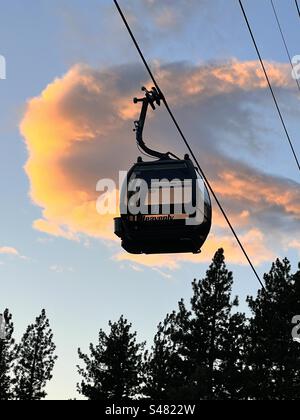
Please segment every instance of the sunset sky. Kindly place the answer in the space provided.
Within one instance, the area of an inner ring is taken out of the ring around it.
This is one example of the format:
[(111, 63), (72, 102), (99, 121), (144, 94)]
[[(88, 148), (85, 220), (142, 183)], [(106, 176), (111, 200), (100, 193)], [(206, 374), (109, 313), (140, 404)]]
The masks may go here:
[[(214, 219), (212, 232), (201, 255), (133, 257), (124, 253), (113, 234), (112, 216), (100, 216), (96, 211), (96, 182), (102, 178), (118, 179), (118, 171), (129, 169), (138, 156), (132, 127), (140, 109), (132, 104), (132, 98), (139, 95), (141, 85), (152, 86), (111, 0), (12, 0), (1, 5), (0, 24), (0, 53), (7, 61), (7, 80), (0, 80), (1, 231), (0, 242), (0, 314), (7, 306), (14, 315), (17, 339), (44, 307), (47, 311), (54, 332), (58, 358), (53, 380), (47, 388), (50, 399), (76, 398), (77, 347), (87, 352), (89, 342), (96, 341), (99, 329), (107, 327), (108, 320), (117, 320), (122, 313), (132, 322), (140, 340), (150, 344), (158, 323), (175, 308), (179, 298), (190, 298), (192, 280), (203, 276), (214, 251), (224, 246), (228, 265), (235, 275), (234, 293), (240, 296), (242, 310), (246, 310), (245, 297), (256, 292), (258, 284), (214, 203)], [(214, 188), (261, 275), (268, 270), (275, 257), (288, 257), (296, 270), (300, 252), (300, 174), (293, 159), (239, 7), (238, 0), (119, 0), (170, 104)], [(245, 5), (290, 133), (299, 156), (299, 90), (291, 75), (291, 71), (269, 0), (244, 0)], [(183, 156), (186, 151), (164, 108), (149, 116), (145, 136), (151, 146)], [(300, 20), (293, 0), (274, 0), (292, 56), (300, 54)]]

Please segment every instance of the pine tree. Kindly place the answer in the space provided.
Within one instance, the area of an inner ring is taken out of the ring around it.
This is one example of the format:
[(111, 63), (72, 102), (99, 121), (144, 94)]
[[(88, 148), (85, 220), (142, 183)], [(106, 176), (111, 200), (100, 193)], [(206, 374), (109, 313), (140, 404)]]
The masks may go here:
[[(233, 277), (232, 272), (228, 271), (226, 267), (224, 253), (223, 249), (219, 249), (216, 253), (204, 279), (202, 280), (193, 282), (192, 313), (191, 327), (192, 335), (189, 346), (190, 350), (189, 358), (192, 362), (191, 368), (196, 373), (194, 379), (196, 397), (203, 399), (212, 399), (225, 398), (224, 387), (224, 375), (222, 371), (226, 367), (226, 362), (231, 355), (228, 348), (230, 343), (232, 352), (238, 343), (232, 343), (232, 337), (228, 336), (229, 326), (234, 327), (234, 318), (232, 318), (232, 308), (238, 306), (238, 299), (231, 300)], [(233, 364), (239, 361), (234, 359)], [(232, 331), (235, 335), (237, 331)]]
[(237, 298), (231, 303), (231, 293), (233, 280), (232, 273), (227, 270), (223, 250), (219, 249), (215, 255), (204, 280), (192, 282), (193, 294), (191, 301), (191, 312), (186, 307), (184, 301), (180, 301), (178, 311), (168, 318), (167, 323), (160, 326), (152, 353), (152, 357), (148, 363), (152, 387), (149, 387), (150, 391), (162, 392), (162, 398), (179, 399), (203, 399), (238, 398), (242, 391), (243, 363), (243, 345), (245, 316), (241, 314), (232, 315), (232, 308), (238, 305)]
[(13, 338), (14, 326), (12, 320), (12, 315), (10, 314), (8, 309), (6, 309), (3, 316), (4, 321), (3, 330), (3, 337), (0, 337), (0, 400), (8, 400), (12, 399), (12, 381), (11, 374), (12, 366), (15, 356), (15, 342)]
[(56, 347), (53, 341), (53, 336), (49, 321), (43, 309), (41, 315), (36, 318), (36, 322), (28, 327), (26, 332), (17, 348), (17, 363), (14, 370), (16, 382), (14, 391), (16, 400), (40, 400), (46, 397), (45, 387), (48, 381), (52, 379), (52, 374), (57, 356), (54, 355)]
[(299, 313), (300, 304), (299, 289), (299, 274), (292, 276), (290, 262), (286, 258), (282, 261), (278, 260), (273, 264), (269, 273), (264, 276), (267, 291), (260, 290), (256, 298), (248, 297), (249, 306), (253, 314), (250, 324), (249, 333), (248, 363), (250, 370), (249, 397), (254, 399), (275, 400), (300, 399), (300, 357), (299, 344), (293, 341), (291, 333), (292, 326), (291, 321), (293, 317)]
[(176, 344), (172, 339), (172, 334), (175, 329), (176, 315), (174, 311), (171, 315), (167, 315), (163, 323), (159, 324), (157, 332), (154, 338), (154, 343), (150, 353), (146, 352), (145, 363), (145, 385), (143, 392), (145, 395), (153, 400), (161, 400), (176, 399), (176, 395), (180, 392), (182, 398), (184, 391), (182, 387), (184, 383), (183, 376), (183, 368), (182, 361), (176, 349)]
[(139, 396), (141, 390), (143, 365), (143, 351), (146, 343), (137, 344), (137, 332), (131, 332), (132, 326), (123, 316), (115, 323), (109, 322), (110, 332), (108, 336), (102, 329), (99, 333), (99, 341), (97, 345), (90, 344), (90, 355), (86, 355), (79, 349), (78, 351), (79, 357), (85, 364), (84, 368), (78, 366), (78, 372), (83, 377), (83, 381), (78, 386), (78, 392), (90, 400), (127, 400)]
[(237, 313), (231, 315), (223, 333), (223, 339), (221, 351), (221, 359), (218, 372), (218, 391), (220, 399), (235, 400), (240, 400), (247, 399), (248, 395), (246, 391), (246, 386), (249, 374), (249, 370), (245, 364), (246, 354), (246, 346), (248, 330), (247, 320), (245, 314)]

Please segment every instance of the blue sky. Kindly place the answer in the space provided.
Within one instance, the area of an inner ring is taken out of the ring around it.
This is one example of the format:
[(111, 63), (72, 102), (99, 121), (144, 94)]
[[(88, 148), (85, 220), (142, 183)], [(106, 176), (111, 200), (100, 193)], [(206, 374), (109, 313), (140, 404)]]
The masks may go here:
[[(85, 351), (91, 341), (95, 341), (100, 327), (105, 329), (109, 319), (116, 320), (122, 313), (132, 321), (139, 334), (139, 339), (150, 342), (159, 321), (174, 308), (181, 297), (189, 298), (191, 293), (190, 283), (195, 277), (200, 278), (207, 268), (207, 264), (194, 264), (185, 262), (167, 278), (156, 270), (142, 266), (140, 271), (133, 271), (129, 262), (116, 262), (111, 247), (102, 241), (86, 237), (79, 242), (53, 237), (32, 228), (33, 222), (41, 217), (41, 210), (29, 196), (29, 180), (23, 169), (28, 156), (19, 128), (28, 100), (40, 94), (48, 84), (67, 73), (74, 64), (82, 63), (96, 69), (113, 68), (118, 65), (138, 62), (138, 57), (110, 0), (91, 0), (87, 3), (82, 0), (53, 0), (29, 1), (13, 0), (1, 5), (0, 28), (0, 52), (7, 60), (7, 80), (0, 80), (0, 139), (1, 167), (0, 187), (2, 195), (0, 247), (12, 247), (19, 251), (19, 256), (0, 254), (0, 311), (8, 306), (13, 314), (18, 338), (44, 307), (47, 311), (55, 336), (59, 358), (53, 380), (48, 388), (49, 398), (62, 399), (76, 397), (76, 365), (78, 361), (76, 350), (79, 346)], [(248, 61), (257, 59), (236, 0), (217, 0), (198, 2), (160, 1), (175, 19), (175, 24), (160, 19), (163, 10), (152, 1), (119, 1), (130, 17), (136, 34), (149, 60), (158, 60), (164, 64), (184, 61), (197, 66), (207, 62), (222, 62), (234, 58), (240, 61)], [(270, 175), (299, 181), (299, 175), (292, 159), (281, 127), (267, 90), (259, 103), (252, 99), (250, 105), (259, 115), (258, 122), (264, 125), (264, 131), (257, 133), (273, 151), (269, 154), (266, 147), (263, 153), (247, 149), (241, 140), (240, 149), (230, 138), (230, 133), (224, 134), (224, 142), (218, 146), (226, 149), (226, 153)], [(249, 0), (244, 2), (264, 58), (274, 63), (287, 63), (287, 58), (268, 0)], [(299, 53), (300, 23), (293, 0), (275, 1), (292, 56)], [(247, 265), (228, 264), (235, 274), (234, 292), (243, 297), (258, 290), (256, 281)], [(284, 90), (277, 90), (289, 129), (299, 154), (297, 112), (297, 97), (286, 97)], [(280, 248), (278, 252), (281, 257), (288, 255), (296, 269), (298, 256), (297, 250)], [(260, 274), (267, 270), (270, 264), (266, 262), (257, 267)], [(178, 116), (185, 127), (185, 113), (179, 109)], [(135, 160), (135, 154), (129, 158)]]

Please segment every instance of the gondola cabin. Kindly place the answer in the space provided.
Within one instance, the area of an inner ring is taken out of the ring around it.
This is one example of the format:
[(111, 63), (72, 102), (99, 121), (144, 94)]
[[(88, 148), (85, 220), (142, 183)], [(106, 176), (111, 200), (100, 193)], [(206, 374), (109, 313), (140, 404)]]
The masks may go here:
[(155, 105), (160, 105), (163, 95), (154, 87), (150, 92), (145, 88), (141, 88), (145, 93), (145, 97), (141, 99), (134, 98), (134, 103), (142, 102), (142, 108), (140, 118), (135, 124), (136, 138), (138, 146), (149, 156), (158, 159), (154, 161), (145, 162), (140, 158), (128, 173), (121, 192), (120, 205), (120, 217), (115, 219), (115, 233), (122, 241), (122, 247), (131, 254), (197, 253), (199, 253), (210, 231), (212, 216), (211, 202), (205, 183), (187, 154), (182, 161), (171, 153), (161, 153), (147, 147), (143, 139), (143, 131), (147, 112), (149, 104), (155, 111)]
[(190, 253), (199, 253), (210, 231), (212, 215), (211, 203), (208, 192), (204, 183), (190, 160), (186, 158), (185, 160), (160, 160), (153, 162), (146, 162), (138, 161), (129, 172), (121, 193), (121, 217), (115, 220), (115, 234), (122, 239), (122, 247), (128, 252), (134, 254)]

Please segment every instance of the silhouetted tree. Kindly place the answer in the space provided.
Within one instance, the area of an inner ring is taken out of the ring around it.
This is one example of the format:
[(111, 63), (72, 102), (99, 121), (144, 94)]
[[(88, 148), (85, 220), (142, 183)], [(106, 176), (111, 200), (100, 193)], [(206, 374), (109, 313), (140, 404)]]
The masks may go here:
[(8, 400), (12, 398), (12, 383), (11, 372), (13, 363), (15, 356), (15, 342), (13, 338), (14, 326), (12, 320), (12, 315), (10, 314), (8, 309), (5, 309), (3, 316), (4, 320), (3, 331), (3, 337), (0, 337), (0, 400)]
[(299, 344), (293, 341), (291, 333), (292, 327), (291, 322), (293, 317), (300, 312), (299, 280), (300, 282), (299, 272), (292, 276), (290, 263), (286, 258), (282, 261), (278, 260), (273, 264), (269, 273), (264, 276), (267, 291), (260, 290), (256, 298), (248, 297), (249, 306), (253, 314), (253, 319), (250, 320), (248, 352), (248, 358), (247, 362), (250, 368), (250, 380), (248, 388), (249, 397), (254, 399), (275, 400), (300, 399), (300, 357)]
[(240, 400), (248, 398), (246, 387), (249, 375), (249, 370), (245, 363), (246, 355), (246, 346), (248, 330), (247, 320), (245, 314), (237, 313), (230, 316), (227, 324), (222, 335), (223, 339), (220, 352), (221, 358), (217, 373), (218, 377), (218, 399)]
[(213, 399), (217, 397), (217, 390), (219, 386), (219, 375), (218, 366), (223, 355), (222, 352), (224, 340), (224, 333), (229, 324), (231, 310), (233, 305), (237, 306), (238, 302), (231, 303), (231, 291), (233, 280), (232, 273), (227, 270), (225, 263), (224, 253), (221, 248), (215, 255), (212, 263), (203, 280), (193, 282), (193, 287), (194, 295), (191, 300), (193, 316), (191, 322), (192, 338), (190, 348), (190, 358), (194, 372), (198, 372), (199, 376), (196, 380), (197, 397)]
[[(219, 249), (215, 255), (212, 263), (203, 280), (192, 282), (193, 296), (191, 300), (191, 312), (186, 307), (184, 301), (180, 301), (177, 313), (173, 313), (165, 325), (160, 325), (158, 333), (148, 366), (152, 387), (148, 385), (151, 397), (158, 393), (161, 388), (163, 398), (182, 399), (210, 399), (238, 397), (242, 387), (243, 363), (242, 343), (244, 331), (243, 326), (245, 322), (245, 315), (238, 314), (232, 315), (232, 308), (238, 305), (237, 298), (231, 303), (231, 295), (233, 279), (232, 273), (227, 270), (223, 250)], [(230, 380), (239, 381), (239, 386), (236, 390)], [(161, 372), (165, 365), (165, 373)], [(225, 372), (228, 376), (224, 378)]]
[(43, 310), (40, 316), (36, 318), (36, 322), (28, 327), (26, 332), (17, 348), (17, 363), (14, 369), (16, 383), (14, 392), (16, 400), (40, 400), (46, 396), (45, 387), (48, 381), (52, 379), (52, 372), (57, 358), (54, 354), (56, 348), (53, 340), (53, 336), (45, 310)]
[(157, 333), (154, 338), (154, 343), (150, 352), (146, 352), (145, 363), (145, 386), (142, 393), (154, 400), (163, 400), (170, 399), (170, 395), (183, 386), (183, 370), (182, 361), (176, 349), (176, 345), (172, 338), (172, 331), (174, 331), (174, 324), (176, 316), (175, 311), (171, 315), (167, 315), (163, 323), (159, 324)]
[(164, 321), (160, 323), (150, 352), (146, 352), (143, 359), (144, 344), (136, 344), (136, 333), (131, 333), (131, 326), (123, 317), (116, 323), (109, 323), (111, 330), (108, 336), (101, 330), (99, 334), (99, 342), (97, 346), (90, 345), (90, 357), (79, 351), (79, 356), (85, 364), (84, 368), (78, 368), (83, 380), (78, 387), (79, 392), (90, 400), (121, 400), (142, 396), (156, 400), (203, 400), (207, 399), (296, 400), (300, 398), (300, 356), (299, 343), (292, 339), (292, 319), (300, 313), (300, 269), (292, 275), (289, 260), (276, 260), (269, 273), (264, 276), (266, 290), (259, 290), (256, 298), (248, 297), (247, 301), (252, 314), (251, 319), (237, 311), (238, 299), (232, 297), (233, 274), (226, 268), (224, 252), (221, 248), (216, 253), (205, 277), (201, 280), (194, 280), (192, 284), (193, 292), (189, 308), (182, 299), (176, 311), (167, 315)]
[(109, 322), (110, 332), (108, 336), (102, 329), (99, 333), (99, 343), (95, 346), (90, 343), (90, 356), (85, 354), (78, 350), (79, 357), (85, 364), (84, 368), (78, 367), (79, 374), (83, 377), (83, 381), (78, 386), (78, 392), (90, 400), (123, 400), (130, 399), (139, 395), (143, 378), (143, 351), (146, 343), (138, 344), (136, 339), (137, 333), (131, 332), (132, 326), (123, 316), (115, 323)]

